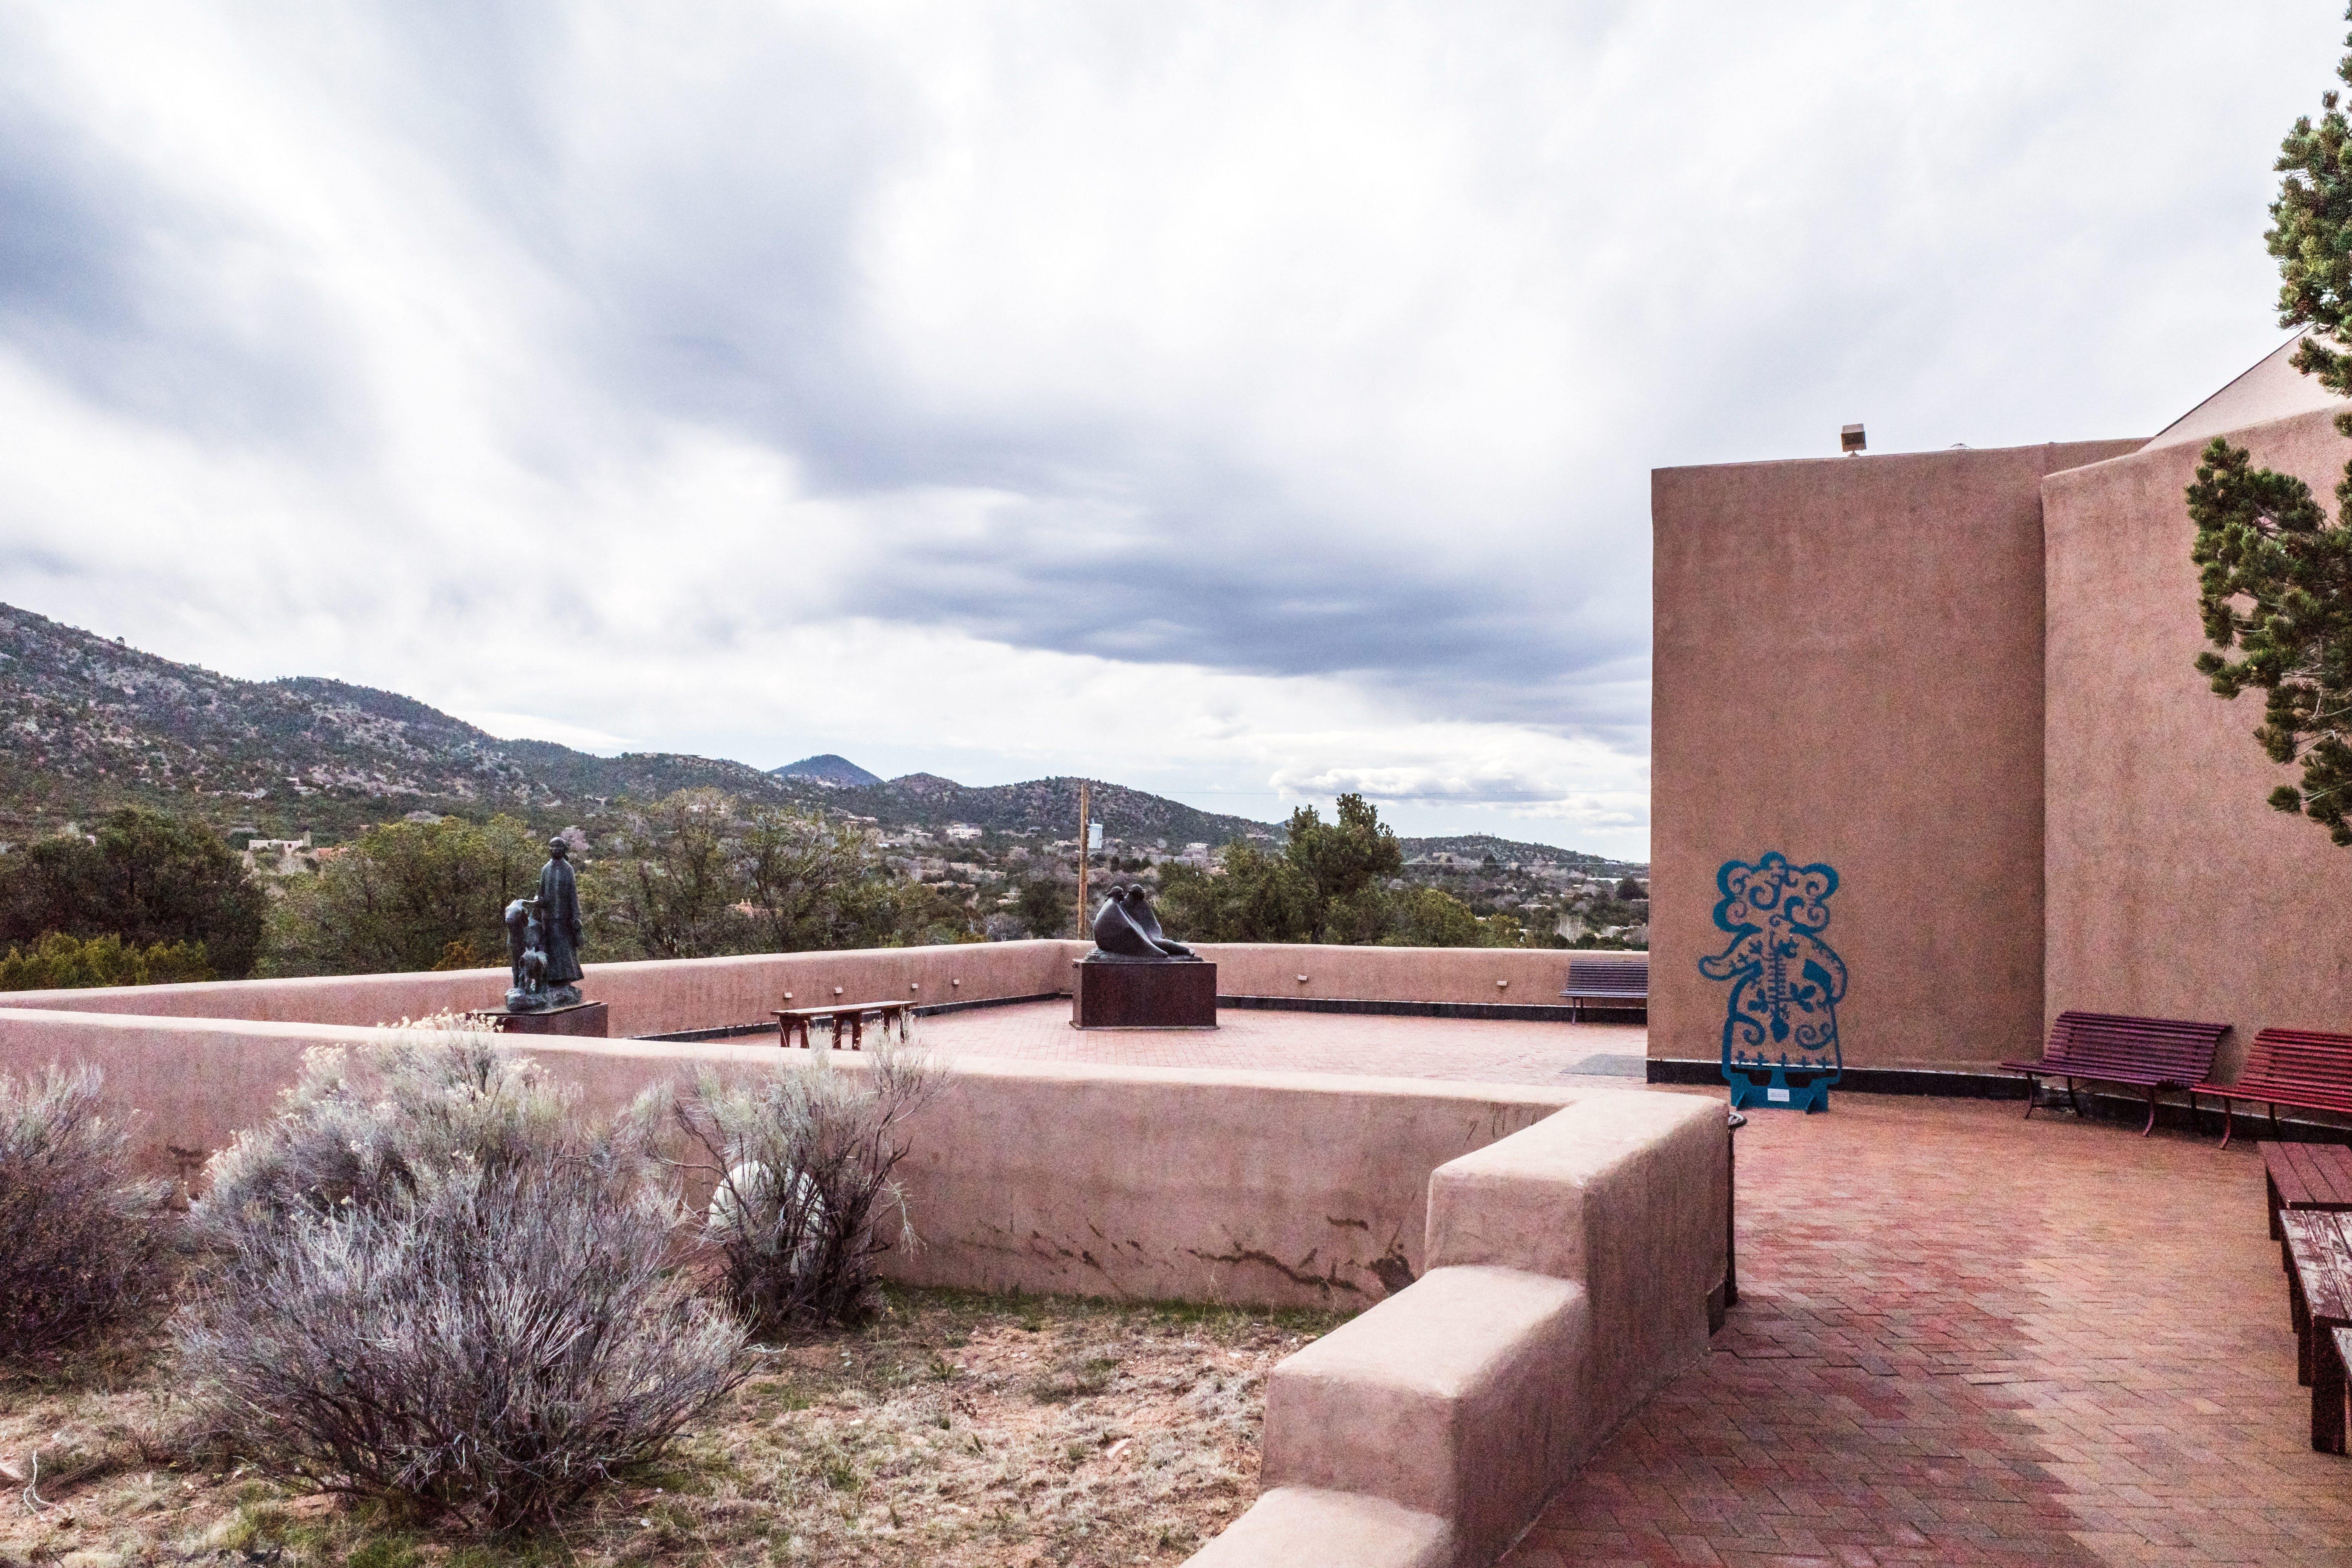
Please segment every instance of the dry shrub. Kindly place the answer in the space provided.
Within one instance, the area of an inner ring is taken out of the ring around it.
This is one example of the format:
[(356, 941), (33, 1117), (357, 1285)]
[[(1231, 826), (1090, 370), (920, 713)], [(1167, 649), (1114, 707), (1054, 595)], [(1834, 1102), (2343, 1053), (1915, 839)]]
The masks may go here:
[(218, 1438), (278, 1472), (502, 1530), (549, 1520), (598, 1484), (644, 1470), (687, 1422), (740, 1379), (742, 1328), (664, 1274), (679, 1215), (647, 1180), (651, 1162), (628, 1131), (587, 1126), (526, 1059), (500, 1051), (492, 1037), (459, 1031), (405, 1035), (359, 1057), (315, 1053), (278, 1118), (220, 1157), (218, 1181), (195, 1215), (223, 1265), (177, 1321), (182, 1355)]
[(788, 1066), (748, 1088), (731, 1086), (708, 1071), (698, 1076), (690, 1093), (671, 1100), (674, 1119), (691, 1148), (688, 1171), (714, 1186), (706, 1238), (719, 1251), (724, 1298), (757, 1333), (774, 1335), (790, 1327), (854, 1321), (866, 1311), (877, 1279), (875, 1260), (894, 1244), (913, 1245), (916, 1238), (893, 1171), (908, 1152), (904, 1123), (940, 1092), (945, 1075), (918, 1046), (886, 1043), (867, 1054), (865, 1070), (834, 1068), (827, 1055)]
[(164, 1232), (160, 1212), (171, 1184), (131, 1179), (127, 1129), (102, 1114), (102, 1074), (90, 1066), (69, 1072), (53, 1064), (26, 1080), (0, 1072), (0, 1356), (12, 1359), (57, 1349), (98, 1328), (121, 1321), (152, 1302), (162, 1288)]

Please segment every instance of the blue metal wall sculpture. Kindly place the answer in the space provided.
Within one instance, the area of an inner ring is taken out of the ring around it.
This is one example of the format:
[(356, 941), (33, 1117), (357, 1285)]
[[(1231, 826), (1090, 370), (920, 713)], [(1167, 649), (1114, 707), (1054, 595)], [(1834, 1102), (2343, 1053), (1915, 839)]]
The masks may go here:
[(1825, 863), (1793, 868), (1780, 852), (1768, 852), (1754, 864), (1728, 860), (1718, 869), (1715, 923), (1733, 939), (1722, 953), (1697, 961), (1703, 976), (1733, 982), (1722, 1038), (1722, 1068), (1735, 1109), (1759, 1105), (1825, 1111), (1828, 1088), (1841, 1076), (1842, 1059), (1835, 1010), (1847, 987), (1846, 966), (1819, 935), (1830, 921), (1827, 901), (1840, 885), (1837, 873)]

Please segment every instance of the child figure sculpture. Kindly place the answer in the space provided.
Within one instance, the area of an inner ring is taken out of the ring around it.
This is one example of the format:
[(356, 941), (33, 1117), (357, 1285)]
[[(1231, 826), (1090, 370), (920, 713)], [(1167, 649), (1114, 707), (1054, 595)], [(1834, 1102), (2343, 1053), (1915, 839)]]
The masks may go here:
[(1753, 864), (1728, 860), (1718, 869), (1715, 923), (1733, 938), (1722, 954), (1699, 959), (1698, 969), (1708, 979), (1733, 981), (1722, 1037), (1722, 1068), (1735, 1110), (1750, 1104), (1826, 1110), (1828, 1088), (1843, 1071), (1835, 1008), (1847, 986), (1847, 968), (1820, 936), (1831, 918), (1825, 903), (1840, 885), (1836, 871), (1824, 863), (1792, 868), (1783, 855), (1769, 851)]

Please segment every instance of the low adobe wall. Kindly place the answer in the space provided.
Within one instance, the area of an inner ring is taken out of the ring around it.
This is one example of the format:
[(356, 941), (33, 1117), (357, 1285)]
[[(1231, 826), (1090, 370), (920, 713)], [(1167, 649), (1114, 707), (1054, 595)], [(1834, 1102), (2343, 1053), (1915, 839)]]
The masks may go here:
[[(797, 1005), (848, 1001), (911, 998), (928, 1006), (1068, 994), (1072, 966), (1092, 944), (1057, 940), (587, 964), (583, 992), (608, 1005), (613, 1036), (640, 1037), (765, 1023), (788, 991)], [(1223, 994), (1286, 1000), (1558, 1006), (1570, 954), (1557, 950), (1392, 948), (1296, 944), (1202, 944), (1198, 951), (1218, 964)], [(446, 1011), (497, 1008), (509, 980), (505, 969), (294, 978), (5, 994), (7, 1005), (23, 1008), (370, 1027)]]
[[(911, 1128), (912, 1153), (901, 1172), (924, 1247), (891, 1260), (893, 1274), (913, 1283), (1047, 1293), (1344, 1307), (1372, 1303), (1422, 1271), (1426, 1186), (1431, 1171), (1596, 1091), (1340, 1077), (965, 1060), (957, 1066), (950, 1090)], [(111, 1100), (131, 1110), (142, 1167), (164, 1174), (181, 1168), (173, 1150), (209, 1153), (268, 1114), (311, 1047), (368, 1044), (382, 1034), (351, 1026), (11, 1010), (0, 1010), (0, 1070), (23, 1073), (52, 1061), (101, 1066)], [(709, 1066), (743, 1075), (772, 1068), (779, 1058), (766, 1044), (555, 1041), (515, 1039), (600, 1112), (623, 1107), (648, 1084)], [(820, 1052), (811, 1059), (857, 1070), (856, 1058)]]
[[(1202, 943), (1194, 950), (1218, 965), (1218, 990), (1224, 995), (1314, 1001), (1355, 1001), (1464, 1005), (1559, 1006), (1570, 954), (1563, 950), (1458, 948), (1443, 949), (1317, 944), (1250, 944)], [(1619, 956), (1634, 961), (1646, 955), (1628, 952)], [(1611, 953), (1578, 953), (1574, 956), (1609, 958)], [(1076, 957), (1086, 949), (1073, 942)]]
[[(837, 986), (847, 1000), (916, 999), (927, 1005), (1007, 999), (1067, 991), (1066, 961), (1084, 947), (1069, 941), (1036, 941), (586, 964), (583, 991), (609, 1006), (609, 1027), (614, 1036), (645, 1036), (765, 1022), (791, 991), (798, 1006), (831, 1001)], [(370, 1027), (450, 1010), (497, 1008), (509, 982), (503, 969), (310, 977), (7, 994), (12, 1007)]]

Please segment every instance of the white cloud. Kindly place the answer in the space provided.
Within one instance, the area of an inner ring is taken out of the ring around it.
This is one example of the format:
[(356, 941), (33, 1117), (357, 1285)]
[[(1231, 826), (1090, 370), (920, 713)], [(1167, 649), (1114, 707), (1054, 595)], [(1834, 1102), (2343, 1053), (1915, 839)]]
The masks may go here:
[(545, 736), (782, 762), (815, 750), (985, 781), (1081, 771), (1259, 816), (1352, 787), (1424, 831), (1484, 828), (1639, 854), (1646, 813), (1647, 469), (1659, 464), (1826, 453), (1837, 425), (1863, 417), (1880, 450), (2153, 430), (2274, 342), (2261, 232), (2276, 138), (2328, 82), (2339, 29), (2326, 6), (2214, 15), (2195, 5), (1753, 7), (1721, 3), (1394, 5), (709, 5), (692, 18), (619, 7), (199, 8), (0, 4), (0, 598), (236, 674), (327, 670)]

